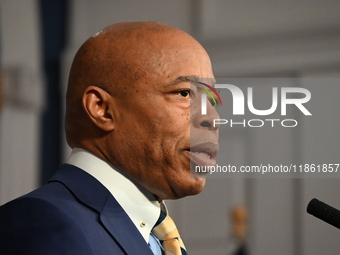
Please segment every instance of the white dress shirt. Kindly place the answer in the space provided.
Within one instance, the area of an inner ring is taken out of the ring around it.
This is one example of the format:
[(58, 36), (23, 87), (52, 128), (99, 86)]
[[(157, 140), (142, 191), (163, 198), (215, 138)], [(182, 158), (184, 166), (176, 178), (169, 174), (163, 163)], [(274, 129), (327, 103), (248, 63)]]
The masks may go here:
[(160, 205), (155, 196), (142, 187), (125, 176), (111, 165), (110, 165), (101, 159), (87, 151), (79, 148), (74, 148), (67, 162), (67, 163), (80, 168), (90, 174), (105, 186), (115, 198), (130, 218), (147, 243), (151, 245), (151, 249), (157, 254), (159, 249), (158, 246), (156, 252), (154, 246), (157, 241), (152, 238), (149, 240), (151, 231), (160, 216)]

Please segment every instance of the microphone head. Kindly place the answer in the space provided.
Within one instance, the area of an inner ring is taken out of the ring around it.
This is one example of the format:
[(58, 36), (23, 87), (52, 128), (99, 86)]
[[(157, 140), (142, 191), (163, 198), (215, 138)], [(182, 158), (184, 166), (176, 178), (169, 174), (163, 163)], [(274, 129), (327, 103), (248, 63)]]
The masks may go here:
[(323, 210), (324, 208), (324, 203), (315, 198), (313, 198), (309, 203), (307, 207), (307, 212), (312, 215), (318, 214), (318, 212)]
[(335, 227), (340, 228), (340, 211), (319, 200), (315, 198), (313, 198), (309, 203), (307, 207), (307, 212), (312, 215), (334, 226)]

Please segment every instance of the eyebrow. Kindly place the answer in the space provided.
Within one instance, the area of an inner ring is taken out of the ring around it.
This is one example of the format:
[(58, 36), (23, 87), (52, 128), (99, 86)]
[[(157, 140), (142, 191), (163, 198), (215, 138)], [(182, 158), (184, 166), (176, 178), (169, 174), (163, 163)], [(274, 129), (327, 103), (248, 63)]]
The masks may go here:
[[(166, 85), (168, 86), (172, 86), (177, 84), (181, 82), (186, 82), (203, 83), (201, 82), (203, 79), (195, 75), (190, 75), (188, 76), (180, 76), (178, 77), (174, 80), (168, 84)], [(213, 84), (209, 86), (213, 86), (216, 82), (215, 78), (214, 80), (213, 78)]]

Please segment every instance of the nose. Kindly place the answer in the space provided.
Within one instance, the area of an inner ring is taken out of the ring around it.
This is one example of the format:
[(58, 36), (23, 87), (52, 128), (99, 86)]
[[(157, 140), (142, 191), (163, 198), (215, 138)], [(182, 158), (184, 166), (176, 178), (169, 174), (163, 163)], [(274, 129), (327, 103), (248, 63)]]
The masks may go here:
[(214, 119), (219, 119), (219, 115), (216, 109), (209, 101), (206, 105), (206, 114), (202, 114), (202, 107), (201, 100), (197, 100), (197, 102), (191, 106), (191, 113), (192, 123), (195, 128), (205, 129), (210, 130), (217, 130), (218, 128), (218, 124), (214, 124)]

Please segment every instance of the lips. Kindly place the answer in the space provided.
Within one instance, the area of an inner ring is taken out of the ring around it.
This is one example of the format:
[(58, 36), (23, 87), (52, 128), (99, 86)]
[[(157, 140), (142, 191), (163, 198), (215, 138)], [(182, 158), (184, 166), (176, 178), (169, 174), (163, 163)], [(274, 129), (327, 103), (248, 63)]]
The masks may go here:
[(216, 162), (215, 158), (217, 155), (219, 147), (217, 143), (209, 142), (204, 142), (206, 143), (202, 143), (192, 146), (191, 146), (189, 150), (187, 150), (190, 156), (190, 160), (194, 165), (201, 166), (215, 166)]

